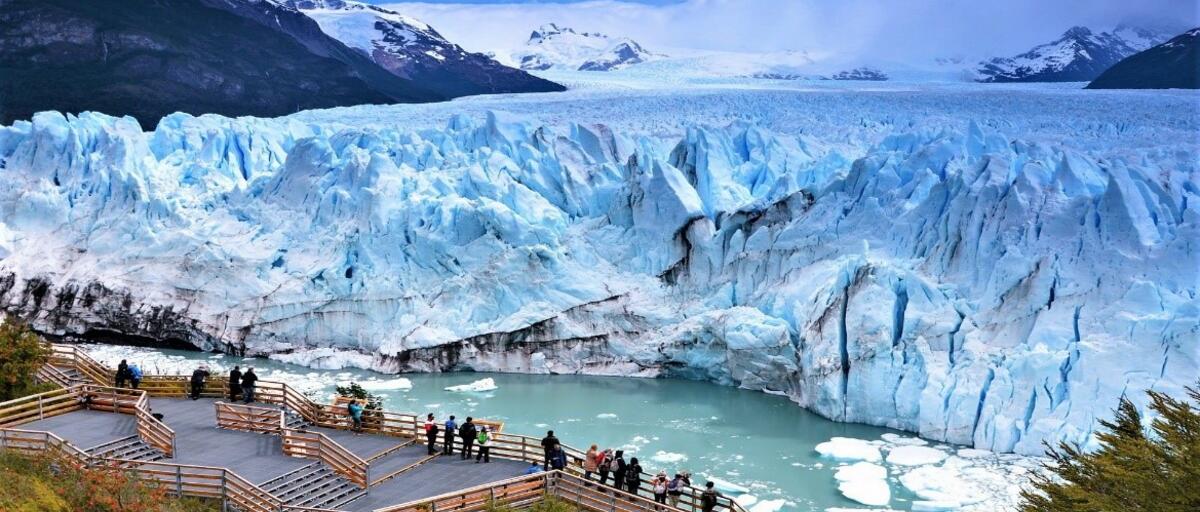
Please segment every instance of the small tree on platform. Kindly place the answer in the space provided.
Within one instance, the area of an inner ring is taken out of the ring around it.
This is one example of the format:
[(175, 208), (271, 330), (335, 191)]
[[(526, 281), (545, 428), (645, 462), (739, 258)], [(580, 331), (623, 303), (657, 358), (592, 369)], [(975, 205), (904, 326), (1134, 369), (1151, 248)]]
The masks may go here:
[(358, 400), (363, 403), (364, 410), (382, 410), (382, 397), (369, 392), (359, 384), (355, 382), (351, 382), (348, 386), (343, 386), (339, 385), (335, 386), (335, 391), (339, 396)]
[(0, 402), (51, 389), (52, 386), (38, 385), (35, 381), (35, 376), (38, 370), (49, 361), (51, 350), (43, 344), (43, 340), (25, 324), (10, 317), (0, 319)]
[[(1157, 417), (1151, 423), (1153, 435), (1147, 436), (1144, 431), (1142, 417), (1133, 403), (1122, 396), (1113, 421), (1101, 421), (1104, 432), (1097, 434), (1102, 448), (1089, 453), (1065, 443), (1048, 450), (1051, 462), (1045, 465), (1050, 474), (1037, 475), (1034, 480), (1034, 489), (1023, 491), (1023, 512), (1095, 512), (1122, 511), (1194, 512), (1200, 509), (1200, 410), (1187, 402), (1155, 391), (1148, 391), (1151, 409)], [(1186, 389), (1190, 399), (1200, 405), (1200, 387)]]

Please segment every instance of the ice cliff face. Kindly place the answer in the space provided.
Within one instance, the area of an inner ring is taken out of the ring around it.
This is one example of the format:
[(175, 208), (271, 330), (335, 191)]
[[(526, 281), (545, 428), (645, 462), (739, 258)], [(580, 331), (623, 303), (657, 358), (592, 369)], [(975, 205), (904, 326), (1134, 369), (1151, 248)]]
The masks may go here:
[(180, 344), (257, 354), (323, 367), (354, 365), (387, 371), (464, 369), (689, 377), (780, 393), (829, 418), (897, 427), (933, 438), (1001, 451), (1040, 452), (1042, 440), (1087, 441), (1118, 396), (1150, 387), (1176, 393), (1200, 372), (1197, 294), (1200, 186), (1195, 153), (1144, 152), (1141, 158), (1112, 159), (1017, 139), (971, 124), (958, 131), (899, 130), (854, 159), (810, 136), (785, 136), (745, 124), (689, 127), (679, 141), (634, 138), (597, 125), (553, 129), (494, 114), (484, 119), (457, 117), (441, 130), (339, 129), (290, 121), (171, 115), (148, 133), (130, 119), (45, 113), (0, 130), (0, 304), (50, 334)]

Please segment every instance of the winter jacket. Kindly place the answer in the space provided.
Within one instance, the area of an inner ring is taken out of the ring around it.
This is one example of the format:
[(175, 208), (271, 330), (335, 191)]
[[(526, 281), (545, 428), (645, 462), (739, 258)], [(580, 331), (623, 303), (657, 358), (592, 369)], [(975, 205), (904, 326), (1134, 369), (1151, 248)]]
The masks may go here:
[(242, 372), (235, 369), (230, 372), (228, 380), (229, 386), (235, 388), (239, 386), (241, 382)]
[(347, 406), (349, 414), (352, 418), (356, 420), (361, 421), (361, 417), (363, 410), (363, 406), (360, 404), (354, 403)]
[(131, 365), (129, 368), (129, 374), (132, 379), (137, 380), (141, 380), (143, 376), (142, 370), (136, 365)]
[(241, 383), (243, 387), (254, 387), (258, 378), (256, 374), (252, 371), (248, 371), (243, 374)]
[(459, 429), (459, 437), (465, 441), (473, 439), (478, 435), (478, 431), (474, 423), (469, 422), (463, 424)]
[(583, 466), (585, 471), (590, 472), (596, 472), (598, 469), (598, 465), (596, 461), (598, 454), (597, 450), (589, 450), (585, 455)]

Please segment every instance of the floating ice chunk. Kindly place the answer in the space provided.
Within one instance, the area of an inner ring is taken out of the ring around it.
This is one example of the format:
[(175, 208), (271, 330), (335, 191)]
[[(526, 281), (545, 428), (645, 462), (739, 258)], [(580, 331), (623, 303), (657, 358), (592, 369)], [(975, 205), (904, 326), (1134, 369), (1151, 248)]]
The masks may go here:
[(982, 450), (969, 448), (958, 449), (956, 453), (959, 457), (966, 458), (980, 458), (992, 456), (993, 452), (986, 450)]
[(948, 454), (940, 450), (933, 448), (922, 446), (902, 446), (891, 450), (887, 457), (887, 462), (890, 464), (906, 466), (913, 466), (938, 463), (947, 458)]
[(868, 441), (859, 439), (839, 437), (833, 437), (829, 441), (821, 443), (816, 446), (816, 451), (823, 456), (839, 460), (852, 461), (864, 461), (875, 462), (881, 460), (882, 456), (877, 446)]
[(785, 499), (777, 499), (775, 500), (769, 500), (759, 501), (749, 509), (749, 512), (776, 512), (782, 508), (787, 502)]
[(942, 501), (918, 500), (911, 503), (911, 510), (915, 512), (937, 512), (957, 510), (963, 506), (963, 504), (955, 501)]
[(850, 465), (838, 467), (834, 478), (840, 481), (879, 480), (886, 479), (887, 475), (886, 469), (879, 465), (867, 462), (860, 462)]
[(747, 487), (712, 476), (706, 476), (707, 480), (712, 482), (718, 491), (729, 494), (745, 494), (749, 493), (749, 489)]
[[(899, 477), (901, 484), (923, 500), (937, 504), (945, 504), (956, 503), (960, 506), (974, 503), (980, 501), (982, 494), (976, 485), (961, 478), (956, 470), (933, 466), (921, 466)], [(936, 507), (926, 510), (944, 510)]]
[(618, 415), (614, 413), (601, 413), (596, 415), (596, 417), (600, 419), (614, 419), (618, 417)]
[(847, 498), (866, 505), (879, 506), (887, 505), (890, 501), (890, 489), (886, 480), (887, 472), (885, 468), (879, 465), (867, 462), (859, 462), (854, 464), (840, 467), (835, 474), (835, 478), (839, 481), (839, 491)]
[(400, 378), (381, 380), (370, 380), (357, 382), (364, 390), (378, 391), (387, 390), (412, 389), (413, 386), (411, 380), (402, 377)]
[(757, 496), (750, 494), (742, 494), (738, 496), (733, 500), (744, 508), (749, 507), (755, 504), (758, 500)]
[(444, 388), (446, 391), (459, 392), (478, 392), (496, 390), (498, 387), (492, 378), (484, 378), (467, 384), (451, 386)]
[(666, 464), (683, 462), (689, 458), (685, 455), (680, 453), (668, 452), (660, 450), (650, 457), (653, 461)]
[(923, 446), (928, 444), (928, 441), (915, 437), (908, 437), (890, 433), (886, 433), (881, 436), (882, 439), (890, 444), (901, 446), (909, 445), (910, 446)]

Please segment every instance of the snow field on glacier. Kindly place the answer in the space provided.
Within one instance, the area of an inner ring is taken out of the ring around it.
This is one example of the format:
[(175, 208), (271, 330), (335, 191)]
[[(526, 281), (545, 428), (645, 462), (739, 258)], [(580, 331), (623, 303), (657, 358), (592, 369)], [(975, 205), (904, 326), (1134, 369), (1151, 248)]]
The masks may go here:
[[(75, 334), (126, 328), (154, 338), (168, 310), (167, 336), (204, 347), (233, 347), (327, 370), (350, 367), (395, 371), (472, 370), (685, 377), (781, 394), (828, 419), (886, 426), (989, 450), (1039, 453), (1042, 441), (1092, 442), (1091, 432), (1124, 392), (1140, 402), (1147, 387), (1176, 394), (1197, 375), (1197, 315), (1197, 96), (1172, 92), (1096, 93), (1068, 88), (896, 85), (808, 90), (696, 87), (673, 91), (583, 89), (565, 94), (480, 97), (433, 105), (350, 107), (272, 119), (171, 116), (145, 134), (132, 122), (94, 114), (66, 117), (50, 112), (0, 130), (0, 273), (12, 276), (0, 302), (50, 333)], [(529, 350), (507, 351), (508, 342), (521, 340)]]

